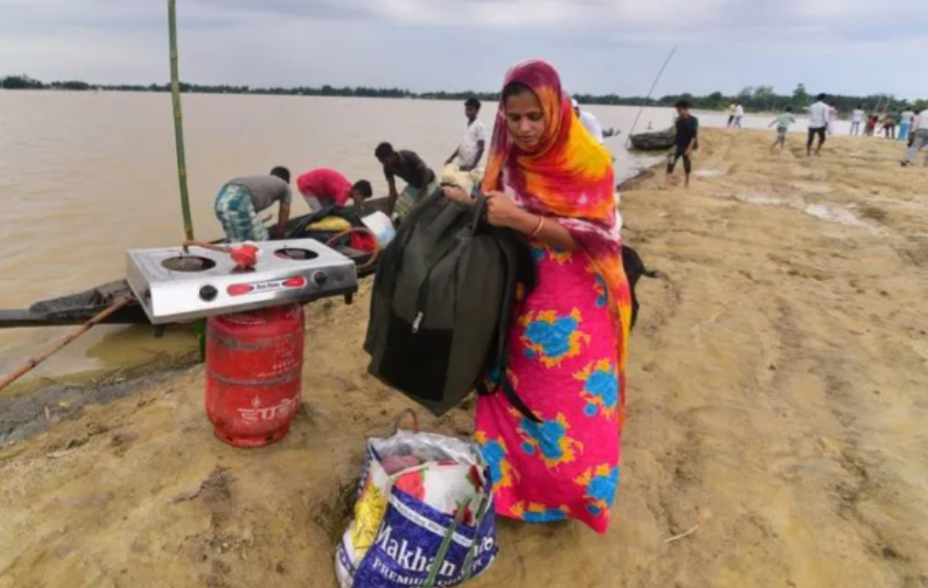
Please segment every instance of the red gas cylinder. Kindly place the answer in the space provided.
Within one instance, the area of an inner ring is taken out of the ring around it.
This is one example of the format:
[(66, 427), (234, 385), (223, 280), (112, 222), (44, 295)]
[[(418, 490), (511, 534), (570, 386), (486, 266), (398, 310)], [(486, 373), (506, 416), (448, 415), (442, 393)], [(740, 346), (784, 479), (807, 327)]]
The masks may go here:
[(287, 434), (300, 403), (304, 340), (304, 316), (302, 307), (299, 303), (253, 311), (216, 316), (208, 318), (206, 359), (207, 385), (205, 398), (207, 414), (218, 438), (232, 445), (242, 447), (258, 447), (276, 442)]

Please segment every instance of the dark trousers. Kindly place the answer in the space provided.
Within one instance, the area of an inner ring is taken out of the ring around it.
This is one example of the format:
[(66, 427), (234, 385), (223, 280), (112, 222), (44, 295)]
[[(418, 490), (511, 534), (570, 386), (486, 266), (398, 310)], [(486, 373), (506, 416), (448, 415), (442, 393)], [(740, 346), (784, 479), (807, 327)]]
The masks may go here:
[(685, 154), (686, 146), (675, 146), (671, 151), (668, 157), (667, 173), (673, 173), (674, 170), (678, 161), (682, 158), (684, 170), (687, 175), (691, 173), (692, 169), (692, 165), (691, 156)]
[(819, 128), (809, 128), (808, 131), (807, 147), (811, 147), (813, 143), (814, 137), (817, 135), (819, 138), (818, 146), (821, 147), (825, 143), (826, 137), (826, 127)]

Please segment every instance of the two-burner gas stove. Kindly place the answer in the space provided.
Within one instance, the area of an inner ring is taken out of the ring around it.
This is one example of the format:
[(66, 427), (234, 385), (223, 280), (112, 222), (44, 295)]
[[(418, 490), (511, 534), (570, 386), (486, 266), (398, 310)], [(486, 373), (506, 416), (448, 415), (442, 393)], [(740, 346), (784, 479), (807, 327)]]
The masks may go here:
[(357, 291), (358, 281), (355, 265), (352, 260), (315, 240), (300, 239), (257, 243), (260, 253), (256, 266), (250, 270), (240, 270), (227, 253), (192, 246), (187, 252), (181, 247), (131, 250), (127, 253), (127, 282), (152, 324), (163, 324), (214, 315), (244, 311), (294, 302), (307, 303), (321, 298), (342, 295), (349, 296)]

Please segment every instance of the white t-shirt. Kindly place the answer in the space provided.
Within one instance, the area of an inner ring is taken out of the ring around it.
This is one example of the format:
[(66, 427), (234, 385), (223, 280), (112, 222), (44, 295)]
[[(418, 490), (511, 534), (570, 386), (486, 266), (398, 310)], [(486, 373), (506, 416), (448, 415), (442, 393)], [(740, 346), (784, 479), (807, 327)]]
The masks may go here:
[(828, 119), (829, 123), (834, 123), (837, 115), (837, 109), (834, 107), (829, 107), (828, 112)]
[(852, 122), (859, 123), (863, 121), (864, 113), (864, 111), (860, 109), (857, 109), (853, 111), (852, 116)]
[(736, 107), (735, 114), (736, 117), (743, 117), (745, 113), (744, 109), (741, 105), (737, 105)]
[(924, 110), (917, 116), (913, 124), (913, 131), (917, 130), (928, 131), (928, 110)]
[(593, 114), (586, 111), (581, 110), (579, 118), (582, 124), (587, 130), (600, 144), (604, 144), (604, 140), (602, 128), (598, 120)]
[(915, 113), (911, 111), (906, 111), (901, 114), (901, 123), (905, 124), (906, 122), (911, 123), (912, 121), (915, 117)]
[(829, 118), (830, 107), (825, 103), (820, 101), (813, 104), (809, 109), (809, 120), (808, 127), (811, 129), (823, 128), (827, 126), (827, 122)]
[(477, 159), (479, 151), (479, 142), (486, 142), (486, 129), (483, 123), (479, 119), (467, 124), (464, 135), (458, 149), (458, 155), (459, 163), (463, 166), (471, 166), (475, 167), (480, 163)]

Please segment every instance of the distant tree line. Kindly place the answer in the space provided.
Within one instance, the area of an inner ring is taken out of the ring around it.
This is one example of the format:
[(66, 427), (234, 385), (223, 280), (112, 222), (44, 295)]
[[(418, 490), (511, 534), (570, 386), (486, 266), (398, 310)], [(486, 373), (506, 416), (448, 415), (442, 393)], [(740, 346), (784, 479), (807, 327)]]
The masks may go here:
[[(689, 101), (694, 108), (702, 110), (721, 110), (731, 104), (739, 103), (748, 111), (778, 111), (790, 106), (801, 112), (815, 99), (803, 84), (799, 84), (791, 95), (777, 94), (771, 86), (746, 87), (736, 95), (725, 95), (721, 91), (702, 96), (695, 96), (688, 93), (667, 95), (660, 98), (625, 97), (614, 94), (603, 95), (577, 94), (572, 96), (583, 104), (669, 107), (681, 100)], [(472, 96), (487, 102), (499, 101), (499, 93), (487, 92), (448, 92), (444, 91), (415, 93), (401, 88), (346, 87), (339, 88), (328, 85), (317, 87), (291, 87), (253, 88), (249, 86), (205, 85), (181, 82), (181, 91), (188, 93), (359, 97), (390, 98), (411, 98), (445, 100), (464, 100)], [(13, 90), (20, 89), (37, 89), (83, 91), (93, 90), (151, 92), (170, 92), (170, 84), (128, 85), (110, 85), (92, 84), (82, 81), (57, 81), (46, 83), (23, 75), (0, 77), (0, 88)], [(844, 114), (848, 114), (859, 106), (869, 112), (897, 112), (907, 109), (918, 111), (928, 109), (928, 99), (910, 101), (883, 94), (856, 96), (828, 94), (828, 101)]]
[[(597, 104), (670, 107), (682, 100), (688, 101), (695, 109), (706, 110), (721, 110), (732, 104), (740, 103), (748, 112), (778, 112), (790, 106), (798, 112), (802, 112), (813, 102), (818, 92), (812, 94), (800, 83), (791, 95), (776, 94), (771, 86), (745, 87), (738, 95), (730, 96), (717, 92), (702, 96), (695, 96), (689, 93), (668, 95), (658, 99), (652, 99), (641, 97), (622, 97), (615, 95), (598, 96), (581, 94), (573, 95), (580, 103)], [(911, 101), (896, 98), (886, 94), (874, 94), (866, 96), (856, 96), (833, 94), (825, 92), (829, 103), (835, 106), (840, 113), (848, 114), (859, 107), (868, 112), (898, 112), (910, 108), (918, 112), (928, 108), (928, 100), (922, 99)]]
[[(404, 89), (396, 88), (345, 87), (339, 88), (328, 85), (320, 87), (301, 87), (285, 88), (281, 87), (263, 88), (253, 88), (249, 86), (215, 85), (205, 85), (181, 82), (180, 87), (181, 91), (187, 93), (289, 95), (359, 97), (400, 98), (417, 97), (414, 93)], [(14, 90), (24, 89), (37, 90), (74, 90), (78, 91), (95, 90), (138, 92), (171, 92), (170, 84), (126, 85), (91, 84), (83, 81), (57, 81), (46, 83), (23, 75), (0, 77), (0, 88)]]

